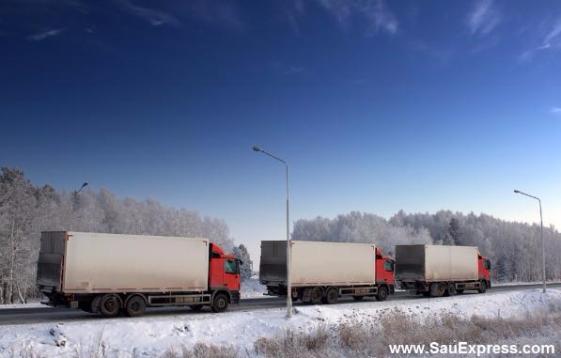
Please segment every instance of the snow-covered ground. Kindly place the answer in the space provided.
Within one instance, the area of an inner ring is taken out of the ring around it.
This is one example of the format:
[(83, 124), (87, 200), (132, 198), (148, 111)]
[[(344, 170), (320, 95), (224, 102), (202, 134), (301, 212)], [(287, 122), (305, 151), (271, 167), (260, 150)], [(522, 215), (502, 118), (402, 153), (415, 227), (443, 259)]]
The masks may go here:
[(454, 297), (429, 299), (425, 298), (381, 302), (371, 301), (333, 305), (309, 306), (297, 306), (297, 312), (290, 321), (286, 319), (284, 308), (280, 308), (241, 312), (229, 312), (221, 314), (203, 313), (189, 313), (169, 316), (133, 318), (97, 319), (77, 322), (0, 326), (0, 356), (19, 356), (22, 352), (28, 355), (32, 352), (43, 357), (66, 357), (75, 356), (77, 352), (88, 352), (93, 348), (103, 346), (108, 357), (159, 356), (174, 346), (179, 352), (182, 347), (189, 348), (200, 342), (217, 345), (233, 345), (242, 351), (251, 352), (254, 343), (258, 338), (278, 336), (288, 329), (302, 333), (312, 332), (320, 326), (327, 327), (344, 323), (378, 322), (382, 315), (391, 314), (398, 310), (419, 319), (446, 313), (468, 318), (474, 315), (486, 317), (521, 317), (544, 310), (549, 307), (561, 307), (561, 289), (550, 289), (546, 295), (538, 289), (526, 289), (519, 291), (488, 293), (483, 295), (469, 294)]

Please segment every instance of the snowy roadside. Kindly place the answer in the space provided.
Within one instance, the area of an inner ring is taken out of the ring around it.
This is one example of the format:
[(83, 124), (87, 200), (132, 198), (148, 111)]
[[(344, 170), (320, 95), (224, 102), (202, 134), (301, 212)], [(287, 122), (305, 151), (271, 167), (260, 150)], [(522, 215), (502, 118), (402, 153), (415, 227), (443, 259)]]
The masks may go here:
[(314, 306), (297, 306), (297, 312), (290, 321), (286, 320), (284, 309), (280, 308), (241, 312), (229, 312), (221, 314), (203, 313), (191, 313), (162, 317), (99, 319), (71, 323), (0, 326), (0, 356), (18, 356), (31, 353), (44, 357), (73, 357), (78, 352), (88, 352), (94, 347), (104, 346), (107, 357), (160, 356), (170, 348), (180, 350), (184, 347), (190, 349), (198, 343), (232, 346), (241, 351), (252, 352), (254, 342), (263, 337), (274, 337), (290, 331), (304, 334), (313, 332), (320, 327), (332, 327), (342, 324), (359, 323), (372, 324), (381, 318), (399, 311), (421, 321), (439, 314), (451, 314), (458, 317), (468, 318), (474, 315), (492, 318), (524, 317), (529, 314), (541, 312), (549, 307), (561, 307), (561, 289), (550, 289), (547, 294), (542, 294), (539, 289), (479, 295), (469, 294), (454, 297), (429, 299), (421, 298), (397, 302), (388, 301), (384, 302), (366, 301), (360, 303)]

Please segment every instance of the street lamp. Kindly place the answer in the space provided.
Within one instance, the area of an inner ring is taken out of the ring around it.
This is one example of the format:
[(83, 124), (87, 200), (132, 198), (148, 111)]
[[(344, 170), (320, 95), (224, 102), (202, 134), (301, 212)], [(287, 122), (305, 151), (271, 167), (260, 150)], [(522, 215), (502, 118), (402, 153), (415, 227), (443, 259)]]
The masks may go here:
[(285, 168), (286, 192), (286, 231), (287, 249), (286, 253), (287, 267), (287, 318), (290, 318), (292, 315), (292, 289), (290, 273), (291, 261), (291, 242), (290, 238), (289, 217), (289, 191), (288, 168), (288, 163), (284, 160), (264, 150), (258, 146), (255, 145), (252, 147), (253, 151), (262, 153), (284, 164)]
[[(84, 182), (79, 189), (74, 191), (72, 197), (72, 217), (73, 215), (72, 222), (73, 222), (78, 219), (80, 219), (80, 214), (75, 217), (74, 217), (79, 201), (79, 195), (82, 190), (87, 186), (88, 186), (88, 182)], [(72, 223), (71, 225), (71, 229), (73, 227)]]
[(88, 187), (88, 182), (84, 182), (80, 188), (76, 193), (80, 193), (87, 185)]
[(543, 287), (543, 293), (547, 292), (546, 291), (546, 281), (545, 258), (545, 248), (543, 232), (543, 221), (542, 208), (541, 199), (537, 197), (523, 192), (518, 190), (514, 190), (514, 193), (517, 194), (523, 195), (533, 199), (537, 200), (539, 204), (540, 220), (541, 227), (540, 228), (541, 241), (542, 249), (542, 267)]

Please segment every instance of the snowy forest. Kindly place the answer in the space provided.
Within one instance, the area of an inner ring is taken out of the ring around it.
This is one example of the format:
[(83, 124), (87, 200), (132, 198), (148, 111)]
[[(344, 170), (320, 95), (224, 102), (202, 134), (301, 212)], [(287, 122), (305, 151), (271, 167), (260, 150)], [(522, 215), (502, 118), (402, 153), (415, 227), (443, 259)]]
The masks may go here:
[[(436, 244), (478, 246), (481, 254), (491, 258), (493, 278), (498, 281), (541, 281), (541, 242), (539, 225), (530, 225), (521, 223), (504, 221), (485, 214), (477, 215), (472, 213), (467, 215), (443, 210), (433, 214), (410, 214), (400, 211), (388, 220), (373, 214), (354, 212), (331, 219), (319, 217), (311, 220), (298, 220), (295, 224), (292, 238), (296, 240), (338, 241), (349, 242), (374, 242), (391, 255), (394, 245), (414, 243), (432, 243)], [(561, 234), (552, 227), (544, 229), (544, 235), (546, 251), (546, 275), (548, 279), (561, 279)]]
[(61, 192), (48, 185), (36, 187), (25, 177), (23, 171), (3, 167), (0, 173), (0, 304), (5, 303), (24, 302), (29, 298), (37, 295), (35, 288), (36, 265), (40, 244), (40, 231), (67, 230), (111, 233), (161, 235), (195, 237), (205, 237), (238, 255), (246, 265), (242, 266), (242, 278), (251, 277), (251, 263), (246, 249), (242, 244), (235, 248), (227, 225), (223, 220), (201, 216), (195, 211), (165, 207), (155, 200), (137, 201), (129, 198), (119, 199), (108, 190), (102, 189), (97, 192), (90, 190), (67, 192)]

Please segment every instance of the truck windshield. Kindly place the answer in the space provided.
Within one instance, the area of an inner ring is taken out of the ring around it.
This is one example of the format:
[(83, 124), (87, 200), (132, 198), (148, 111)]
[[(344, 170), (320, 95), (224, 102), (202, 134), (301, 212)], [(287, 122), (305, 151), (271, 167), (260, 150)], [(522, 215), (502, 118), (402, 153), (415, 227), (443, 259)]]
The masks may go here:
[(224, 269), (225, 273), (236, 274), (240, 273), (239, 272), (239, 268), (238, 264), (236, 260), (225, 260), (224, 265)]
[(394, 270), (394, 266), (393, 262), (389, 260), (385, 260), (384, 265), (384, 267), (385, 271), (389, 272), (393, 272)]

